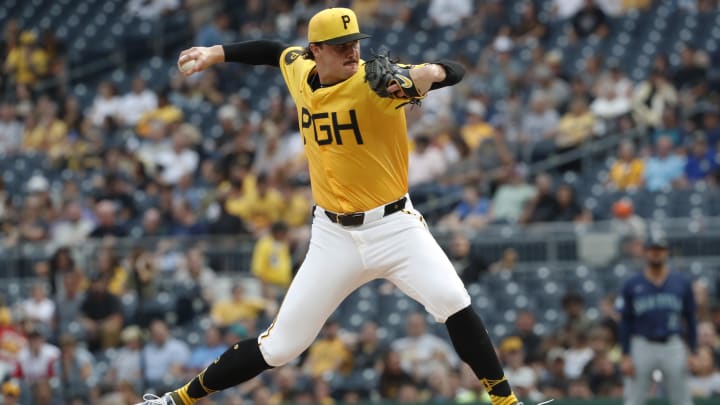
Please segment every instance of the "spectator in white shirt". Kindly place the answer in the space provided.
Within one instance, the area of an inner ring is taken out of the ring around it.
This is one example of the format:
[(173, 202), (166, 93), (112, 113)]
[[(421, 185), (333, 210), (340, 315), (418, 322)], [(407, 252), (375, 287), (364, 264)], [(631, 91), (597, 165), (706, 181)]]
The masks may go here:
[(53, 319), (55, 312), (55, 305), (53, 301), (49, 299), (46, 284), (38, 283), (32, 286), (31, 297), (24, 300), (20, 304), (22, 312), (27, 319), (38, 322), (49, 327)]
[(90, 109), (90, 114), (89, 114), (92, 124), (99, 127), (104, 125), (107, 119), (116, 119), (122, 108), (122, 100), (117, 94), (117, 90), (114, 84), (108, 81), (102, 81), (98, 86), (97, 96), (96, 96)]
[(44, 381), (54, 376), (54, 372), (53, 363), (58, 360), (61, 351), (58, 347), (46, 342), (44, 337), (40, 330), (33, 327), (28, 333), (28, 345), (22, 348), (19, 353), (17, 365), (14, 376), (21, 379), (30, 384), (38, 382)]
[(423, 315), (419, 313), (413, 313), (408, 316), (406, 327), (407, 336), (396, 340), (392, 344), (392, 350), (399, 353), (402, 369), (417, 378), (422, 379), (428, 377), (429, 374), (439, 366), (447, 368), (456, 368), (459, 364), (459, 360), (454, 350), (443, 339), (431, 334), (426, 331), (426, 323)]
[(123, 124), (129, 126), (134, 126), (139, 120), (141, 116), (145, 113), (156, 109), (158, 104), (155, 92), (146, 88), (145, 80), (137, 76), (132, 83), (132, 90), (123, 96), (122, 101), (122, 107), (119, 112)]
[(136, 16), (145, 19), (155, 19), (165, 14), (167, 14), (180, 8), (181, 4), (180, 0), (130, 0), (127, 6), (127, 11), (129, 15)]
[(22, 122), (17, 119), (15, 109), (10, 103), (2, 103), (0, 106), (0, 154), (14, 153), (20, 148), (22, 140), (22, 136), (24, 128)]
[(437, 26), (444, 27), (451, 27), (456, 26), (462, 22), (465, 19), (471, 16), (473, 12), (473, 2), (470, 0), (432, 0), (428, 9), (428, 15)]
[(408, 181), (410, 186), (420, 184), (431, 181), (444, 172), (446, 168), (445, 158), (442, 151), (431, 143), (430, 137), (422, 133), (414, 138), (415, 147), (409, 156), (409, 170)]
[(194, 173), (198, 166), (199, 161), (199, 157), (196, 151), (190, 147), (199, 136), (196, 129), (188, 124), (183, 124), (172, 134), (172, 149), (162, 150), (156, 158), (155, 163), (159, 166), (161, 179), (164, 183), (173, 185), (177, 183), (183, 176)]
[(89, 218), (83, 217), (83, 208), (78, 201), (71, 201), (66, 204), (63, 217), (52, 229), (52, 239), (55, 244), (66, 246), (75, 246), (83, 243), (94, 228), (94, 224)]

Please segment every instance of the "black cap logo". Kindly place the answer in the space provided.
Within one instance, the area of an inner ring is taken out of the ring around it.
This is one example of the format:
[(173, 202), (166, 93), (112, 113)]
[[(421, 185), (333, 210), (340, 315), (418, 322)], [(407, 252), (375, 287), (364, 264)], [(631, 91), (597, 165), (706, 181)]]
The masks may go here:
[(348, 28), (348, 24), (349, 24), (351, 20), (349, 16), (347, 15), (343, 15), (341, 18), (343, 22), (344, 28), (346, 31)]

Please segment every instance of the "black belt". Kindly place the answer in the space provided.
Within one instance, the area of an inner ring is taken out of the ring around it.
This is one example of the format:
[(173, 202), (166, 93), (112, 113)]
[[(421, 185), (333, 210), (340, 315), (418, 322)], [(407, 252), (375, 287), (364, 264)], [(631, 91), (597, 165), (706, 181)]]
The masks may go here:
[[(363, 212), (340, 214), (324, 210), (323, 210), (327, 216), (332, 222), (340, 224), (344, 226), (358, 226), (364, 224), (365, 213)], [(404, 208), (408, 198), (404, 196), (398, 200), (384, 206), (384, 211), (383, 218)]]

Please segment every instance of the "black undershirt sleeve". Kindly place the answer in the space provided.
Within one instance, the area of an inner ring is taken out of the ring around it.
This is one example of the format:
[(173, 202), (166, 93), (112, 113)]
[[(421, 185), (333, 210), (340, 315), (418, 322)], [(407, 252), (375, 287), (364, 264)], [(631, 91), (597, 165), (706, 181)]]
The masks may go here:
[(223, 47), (226, 62), (236, 62), (253, 65), (266, 65), (279, 67), (279, 60), (282, 52), (290, 46), (282, 42), (270, 40), (253, 40), (225, 45)]
[(433, 83), (429, 89), (432, 90), (454, 85), (461, 81), (465, 73), (465, 69), (460, 63), (448, 60), (442, 60), (434, 63), (441, 65), (445, 69), (446, 73), (446, 78), (442, 81)]

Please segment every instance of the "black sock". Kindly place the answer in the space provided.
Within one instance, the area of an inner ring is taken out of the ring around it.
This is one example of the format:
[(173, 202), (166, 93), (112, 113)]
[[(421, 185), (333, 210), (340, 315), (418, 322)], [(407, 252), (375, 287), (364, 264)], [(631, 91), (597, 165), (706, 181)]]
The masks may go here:
[(195, 399), (205, 397), (213, 392), (222, 390), (239, 384), (251, 379), (266, 370), (272, 368), (265, 361), (260, 350), (256, 339), (247, 339), (234, 345), (227, 350), (214, 362), (188, 384), (186, 393), (191, 398)]
[(512, 392), (509, 383), (505, 378), (503, 369), (483, 322), (479, 315), (469, 306), (447, 318), (446, 325), (454, 347), (461, 359), (469, 365), (479, 379), (493, 382), (489, 394), (500, 396), (508, 396)]

